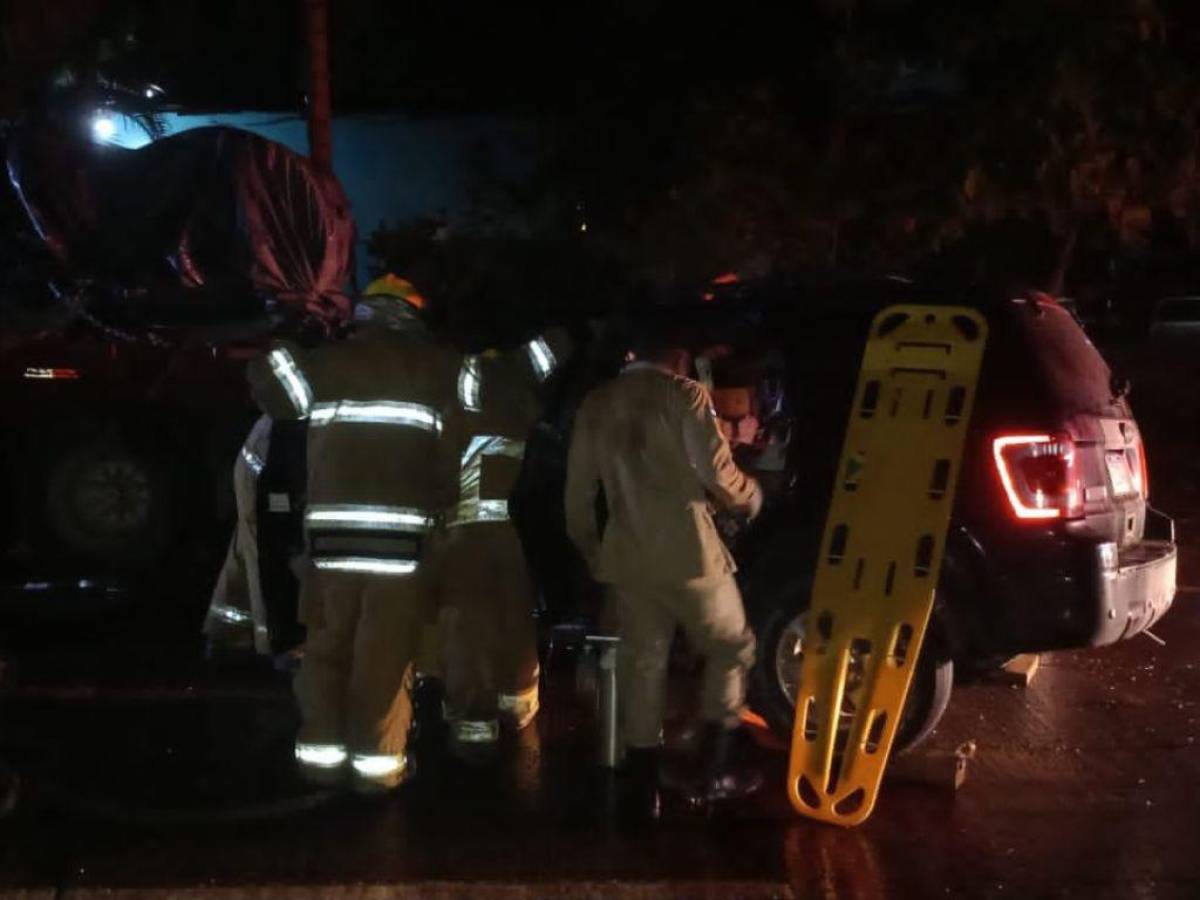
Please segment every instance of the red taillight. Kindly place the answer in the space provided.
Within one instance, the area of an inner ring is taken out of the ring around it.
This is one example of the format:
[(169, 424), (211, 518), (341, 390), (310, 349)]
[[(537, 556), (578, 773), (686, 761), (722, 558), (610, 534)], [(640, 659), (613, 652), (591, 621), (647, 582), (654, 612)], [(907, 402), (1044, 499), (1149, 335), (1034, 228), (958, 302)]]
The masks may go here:
[(1082, 496), (1076, 471), (1074, 442), (1067, 436), (1047, 434), (1018, 434), (998, 437), (993, 440), (993, 453), (997, 471), (1006, 495), (1015, 516), (1023, 520), (1047, 520), (1076, 516), (1082, 512)]
[(74, 380), (79, 378), (80, 374), (78, 370), (70, 368), (27, 367), (24, 371), (24, 376), (26, 379), (49, 380)]

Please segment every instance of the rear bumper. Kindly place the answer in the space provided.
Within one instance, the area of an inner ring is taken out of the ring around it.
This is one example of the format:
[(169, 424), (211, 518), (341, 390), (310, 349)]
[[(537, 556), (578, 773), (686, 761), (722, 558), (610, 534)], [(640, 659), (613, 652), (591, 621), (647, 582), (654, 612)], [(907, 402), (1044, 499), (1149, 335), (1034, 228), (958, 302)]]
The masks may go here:
[(978, 645), (989, 652), (1014, 653), (1108, 645), (1134, 636), (1155, 625), (1171, 606), (1176, 592), (1177, 551), (1172, 520), (1148, 508), (1144, 540), (1118, 549), (1117, 545), (1060, 534), (1053, 543), (1044, 534), (1040, 543), (1022, 548), (1011, 546), (989, 559), (993, 588)]
[(1147, 540), (1121, 550), (1115, 565), (1105, 565), (1097, 552), (1097, 592), (1101, 605), (1098, 620), (1088, 642), (1089, 646), (1101, 646), (1134, 636), (1153, 626), (1170, 608), (1176, 593), (1177, 548), (1173, 541), (1155, 541)]

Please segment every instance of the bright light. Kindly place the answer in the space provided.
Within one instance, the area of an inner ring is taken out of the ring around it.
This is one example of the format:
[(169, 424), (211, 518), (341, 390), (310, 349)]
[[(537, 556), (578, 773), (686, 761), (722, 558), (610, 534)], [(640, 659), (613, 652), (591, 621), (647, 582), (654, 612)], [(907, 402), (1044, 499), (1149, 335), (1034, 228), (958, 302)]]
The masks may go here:
[(115, 136), (117, 129), (115, 121), (107, 115), (103, 114), (97, 114), (92, 121), (92, 129), (94, 138), (98, 141), (103, 142), (109, 141)]

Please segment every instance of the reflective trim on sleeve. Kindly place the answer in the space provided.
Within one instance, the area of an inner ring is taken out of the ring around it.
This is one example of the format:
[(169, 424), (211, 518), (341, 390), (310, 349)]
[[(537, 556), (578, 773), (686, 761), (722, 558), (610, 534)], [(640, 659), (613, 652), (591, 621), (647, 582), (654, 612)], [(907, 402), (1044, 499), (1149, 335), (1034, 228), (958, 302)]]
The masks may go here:
[(409, 575), (416, 571), (418, 564), (415, 560), (402, 560), (366, 557), (338, 557), (336, 558), (314, 558), (313, 563), (316, 568), (325, 571), (336, 571), (361, 574), (371, 574), (393, 576)]
[(407, 767), (407, 759), (405, 755), (376, 754), (355, 754), (352, 758), (352, 765), (355, 771), (360, 775), (367, 778), (381, 778), (394, 775), (404, 771)]
[(268, 357), (273, 372), (283, 387), (298, 413), (305, 416), (312, 406), (313, 394), (309, 384), (300, 370), (290, 352), (285, 348), (280, 347), (273, 350)]
[(325, 744), (307, 743), (298, 741), (295, 745), (295, 758), (303, 765), (324, 769), (336, 768), (344, 764), (348, 758), (348, 754), (344, 746), (336, 744)]
[(499, 740), (500, 732), (498, 720), (455, 720), (450, 724), (452, 738), (459, 743), (479, 744), (496, 742)]
[(464, 359), (458, 378), (458, 397), (464, 409), (473, 412), (481, 412), (481, 380), (479, 355), (466, 355)]
[(221, 603), (215, 603), (209, 606), (209, 616), (229, 624), (248, 624), (253, 621), (252, 615), (237, 607)]
[(557, 364), (556, 357), (545, 339), (539, 336), (525, 345), (525, 349), (540, 380), (545, 380), (553, 371)]
[(344, 401), (319, 403), (313, 409), (310, 421), (313, 426), (319, 427), (334, 423), (355, 423), (408, 426), (436, 434), (441, 434), (443, 425), (441, 416), (432, 408), (421, 404), (399, 401), (378, 400), (374, 401)]
[(311, 505), (305, 514), (305, 524), (312, 530), (377, 530), (419, 532), (423, 533), (432, 530), (435, 524), (435, 518), (422, 510), (404, 507), (346, 504)]
[(519, 460), (524, 454), (525, 445), (523, 441), (495, 435), (477, 435), (472, 437), (461, 459), (459, 501), (448, 524), (453, 526), (482, 521), (506, 521), (509, 517), (507, 501), (502, 499), (485, 500), (481, 498), (483, 459), (488, 456), (502, 456)]
[(261, 458), (244, 446), (241, 451), (241, 457), (247, 466), (255, 476), (261, 475), (265, 464)]

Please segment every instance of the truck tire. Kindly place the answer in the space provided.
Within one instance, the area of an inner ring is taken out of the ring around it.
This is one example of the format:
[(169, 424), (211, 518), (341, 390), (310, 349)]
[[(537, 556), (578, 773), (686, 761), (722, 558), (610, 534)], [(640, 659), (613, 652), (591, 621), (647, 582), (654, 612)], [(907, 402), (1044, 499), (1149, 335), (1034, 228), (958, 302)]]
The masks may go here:
[[(802, 657), (809, 599), (806, 593), (792, 594), (792, 602), (760, 604), (752, 613), (752, 625), (757, 638), (757, 661), (749, 676), (748, 691), (750, 706), (764, 718), (776, 733), (789, 739), (793, 730), (796, 682)], [(897, 753), (915, 748), (932, 733), (948, 706), (954, 679), (953, 661), (940, 651), (939, 641), (931, 623), (903, 711), (894, 746)]]
[(173, 488), (162, 460), (152, 450), (121, 438), (106, 437), (85, 438), (67, 449), (51, 463), (46, 473), (40, 542), (45, 551), (80, 562), (144, 570), (160, 560), (169, 548), (172, 529)]

